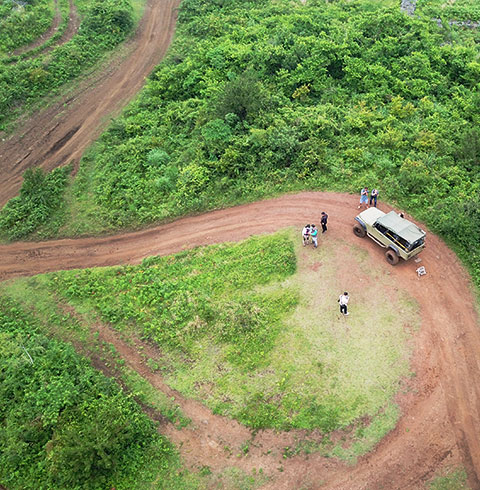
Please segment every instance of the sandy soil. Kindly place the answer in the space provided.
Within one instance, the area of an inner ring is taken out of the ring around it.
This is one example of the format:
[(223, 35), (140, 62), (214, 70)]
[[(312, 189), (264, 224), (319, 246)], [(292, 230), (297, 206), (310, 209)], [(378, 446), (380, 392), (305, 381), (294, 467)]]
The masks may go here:
[[(225, 452), (225, 446), (236, 448), (251, 437), (250, 432), (236, 423), (213, 415), (201, 405), (174, 395), (184, 411), (194, 422), (194, 429), (179, 431), (167, 425), (163, 431), (181, 446), (182, 455), (190, 466), (207, 465), (217, 470), (229, 466), (238, 466), (248, 470), (263, 468), (274, 479), (264, 488), (275, 489), (315, 488), (342, 489), (410, 489), (423, 488), (424, 483), (445, 465), (463, 465), (468, 471), (470, 488), (480, 488), (480, 386), (477, 381), (480, 377), (480, 329), (469, 277), (455, 256), (439, 238), (429, 233), (427, 247), (420, 256), (428, 274), (418, 279), (415, 270), (419, 265), (412, 261), (392, 267), (385, 262), (382, 249), (369, 240), (356, 238), (352, 232), (353, 219), (357, 212), (357, 196), (312, 192), (286, 196), (186, 218), (148, 230), (109, 237), (62, 240), (40, 243), (18, 243), (0, 246), (0, 279), (5, 279), (49, 271), (139, 262), (146, 256), (167, 254), (200, 245), (242, 239), (254, 234), (273, 232), (287, 226), (301, 226), (306, 222), (319, 221), (320, 210), (325, 210), (330, 215), (328, 235), (319, 240), (329, 237), (336, 240), (353, 241), (366, 250), (372, 263), (382, 263), (398, 288), (408, 290), (420, 303), (422, 326), (417, 338), (413, 364), (417, 375), (408, 394), (398, 397), (403, 414), (396, 428), (368, 455), (361, 458), (355, 467), (313, 454), (282, 459), (281, 449), (303, 435), (292, 432), (281, 435), (267, 430), (257, 434), (247, 455), (241, 457)], [(156, 374), (149, 372), (133, 349), (116, 337), (114, 333), (104, 331), (105, 339), (115, 343), (130, 365), (159, 388), (168, 391)], [(380, 204), (381, 209), (388, 211), (387, 206)]]
[(75, 92), (32, 117), (9, 138), (0, 142), (0, 174), (2, 178), (2, 185), (0, 189), (0, 207), (16, 195), (21, 185), (21, 178), (25, 170), (34, 166), (40, 166), (48, 170), (72, 162), (77, 165), (86, 147), (99, 136), (111, 117), (117, 115), (124, 106), (142, 87), (147, 76), (163, 57), (169, 45), (175, 29), (176, 13), (180, 0), (148, 0), (144, 15), (135, 35), (128, 45), (128, 55), (121, 62), (111, 65), (99, 75), (97, 74), (82, 84)]

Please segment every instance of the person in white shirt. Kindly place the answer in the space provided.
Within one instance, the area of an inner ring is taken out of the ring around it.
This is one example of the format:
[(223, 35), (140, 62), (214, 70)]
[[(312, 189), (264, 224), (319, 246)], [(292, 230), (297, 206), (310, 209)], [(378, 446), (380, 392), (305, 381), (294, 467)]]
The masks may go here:
[(348, 292), (344, 292), (339, 298), (338, 300), (340, 307), (340, 313), (344, 314), (345, 315), (349, 315), (348, 311), (347, 310), (347, 306), (349, 299), (349, 297)]

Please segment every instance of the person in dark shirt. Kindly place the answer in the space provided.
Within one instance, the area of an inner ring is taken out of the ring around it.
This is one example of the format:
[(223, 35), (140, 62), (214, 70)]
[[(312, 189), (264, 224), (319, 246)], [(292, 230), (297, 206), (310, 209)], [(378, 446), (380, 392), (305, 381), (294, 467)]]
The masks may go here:
[(328, 215), (323, 211), (321, 214), (321, 219), (322, 233), (325, 233), (327, 230), (327, 225)]

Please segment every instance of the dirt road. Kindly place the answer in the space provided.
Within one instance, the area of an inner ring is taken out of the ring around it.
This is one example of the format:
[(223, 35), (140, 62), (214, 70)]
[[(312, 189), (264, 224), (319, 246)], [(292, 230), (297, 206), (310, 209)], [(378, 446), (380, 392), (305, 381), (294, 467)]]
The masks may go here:
[(70, 162), (78, 163), (86, 147), (99, 136), (111, 117), (116, 116), (125, 105), (142, 88), (146, 77), (163, 57), (170, 43), (175, 29), (176, 13), (180, 0), (148, 0), (144, 15), (134, 37), (128, 44), (128, 56), (118, 64), (110, 65), (106, 71), (81, 84), (80, 88), (73, 94), (32, 117), (8, 139), (0, 143), (0, 174), (2, 178), (2, 184), (0, 188), (0, 207), (17, 194), (21, 184), (21, 177), (26, 169), (35, 166), (40, 166), (48, 170)]
[[(200, 408), (192, 410), (192, 403), (185, 402), (186, 415), (199, 419), (194, 430), (165, 429), (176, 443), (182, 443), (182, 454), (191, 466), (207, 465), (213, 468), (239, 466), (250, 471), (254, 468), (265, 468), (268, 473), (276, 472), (275, 477), (265, 488), (294, 489), (309, 484), (308, 488), (349, 489), (418, 489), (442, 466), (461, 464), (468, 470), (470, 487), (480, 489), (480, 330), (469, 278), (454, 254), (435, 236), (428, 234), (428, 247), (420, 254), (428, 275), (417, 279), (415, 262), (403, 263), (391, 268), (384, 260), (383, 251), (370, 240), (356, 238), (352, 232), (353, 217), (356, 213), (357, 198), (349, 195), (321, 193), (301, 193), (186, 218), (148, 230), (110, 237), (52, 241), (43, 243), (20, 243), (0, 246), (0, 279), (5, 279), (55, 270), (140, 262), (146, 256), (167, 254), (195, 246), (219, 242), (240, 240), (254, 234), (272, 232), (287, 226), (301, 226), (306, 222), (319, 221), (319, 212), (324, 209), (330, 216), (328, 234), (337, 240), (354, 241), (367, 250), (371, 261), (385, 263), (394, 283), (410, 292), (420, 304), (422, 324), (417, 340), (414, 359), (414, 368), (417, 374), (413, 391), (398, 398), (403, 415), (396, 429), (385, 438), (372, 453), (364, 457), (353, 467), (314, 454), (282, 459), (278, 449), (292, 442), (293, 433), (279, 435), (267, 430), (257, 434), (248, 454), (241, 458), (225, 455), (224, 446), (249, 438), (249, 432), (237, 424), (215, 416)], [(139, 369), (131, 356), (132, 367)], [(152, 384), (160, 382), (150, 378)]]

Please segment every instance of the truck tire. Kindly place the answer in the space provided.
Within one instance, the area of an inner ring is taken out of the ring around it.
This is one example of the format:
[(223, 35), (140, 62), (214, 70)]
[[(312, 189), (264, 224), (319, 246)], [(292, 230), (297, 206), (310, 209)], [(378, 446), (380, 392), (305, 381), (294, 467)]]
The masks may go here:
[(399, 261), (399, 257), (395, 251), (391, 249), (388, 249), (385, 254), (387, 262), (391, 265), (393, 266), (397, 264)]
[(353, 231), (356, 236), (360, 238), (364, 238), (366, 236), (366, 232), (364, 228), (361, 226), (357, 224), (353, 226)]

